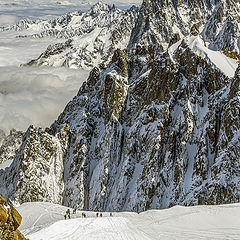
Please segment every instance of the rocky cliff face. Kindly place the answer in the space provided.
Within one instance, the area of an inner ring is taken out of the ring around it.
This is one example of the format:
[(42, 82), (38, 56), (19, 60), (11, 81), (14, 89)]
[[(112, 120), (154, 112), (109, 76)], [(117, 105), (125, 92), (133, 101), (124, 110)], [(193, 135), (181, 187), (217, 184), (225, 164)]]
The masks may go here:
[(18, 229), (21, 223), (22, 217), (14, 207), (9, 205), (3, 195), (0, 194), (0, 238), (3, 240), (10, 240), (8, 239), (15, 240), (26, 240), (26, 238), (22, 235)]
[(239, 42), (239, 36), (240, 30), (239, 23), (240, 19), (239, 12), (240, 3), (232, 0), (226, 1), (216, 0), (218, 1), (208, 1), (198, 0), (182, 1), (172, 0), (168, 1), (160, 0), (154, 1), (148, 0), (144, 0), (140, 10), (138, 21), (131, 35), (130, 46), (136, 46), (136, 44), (152, 44), (156, 45), (157, 44), (165, 48), (167, 47), (173, 35), (177, 33), (183, 36), (189, 35), (193, 26), (197, 26), (205, 40), (210, 43), (210, 48), (216, 50), (224, 50), (229, 47), (233, 51), (239, 52), (240, 47)]
[(12, 129), (7, 137), (3, 131), (2, 134), (2, 142), (0, 139), (0, 164), (7, 161), (9, 162), (13, 161), (14, 156), (16, 155), (17, 151), (22, 143), (22, 140), (24, 133), (20, 131), (16, 131), (15, 129)]
[[(170, 5), (163, 1), (144, 1), (135, 30), (134, 29), (128, 49), (115, 51), (108, 65), (94, 68), (74, 99), (68, 104), (63, 112), (50, 128), (45, 130), (30, 127), (26, 134), (19, 152), (10, 168), (0, 173), (0, 191), (17, 203), (28, 201), (50, 201), (84, 209), (97, 210), (146, 210), (150, 208), (165, 208), (176, 204), (187, 205), (232, 203), (239, 201), (240, 191), (239, 161), (240, 157), (240, 122), (239, 118), (240, 100), (240, 71), (237, 60), (226, 57), (223, 53), (210, 50), (207, 45), (197, 26), (193, 27), (189, 36), (182, 38), (176, 35), (167, 50), (151, 44), (151, 34), (155, 34), (155, 39), (162, 38), (157, 32), (146, 31), (141, 35), (133, 36), (139, 26), (148, 24), (147, 15), (143, 17), (143, 13), (154, 7), (158, 9), (176, 8), (185, 4), (198, 5), (204, 9), (201, 13), (203, 23), (208, 21), (204, 14), (209, 11), (213, 12), (222, 4), (233, 3), (229, 1), (215, 1), (214, 6), (211, 1), (194, 1), (182, 2), (168, 1)], [(230, 4), (229, 11), (235, 11)], [(150, 4), (148, 8), (145, 4)]]
[[(32, 126), (31, 125), (25, 134), (22, 142), (23, 142), (14, 159), (10, 167), (0, 171), (0, 180), (1, 184), (0, 188), (0, 192), (9, 198), (13, 200), (16, 204), (31, 201), (47, 201), (60, 202), (62, 201), (63, 179), (63, 159), (66, 143), (67, 133), (65, 133), (65, 128), (55, 136), (50, 135), (47, 130), (37, 129)], [(60, 135), (61, 140), (57, 139)]]

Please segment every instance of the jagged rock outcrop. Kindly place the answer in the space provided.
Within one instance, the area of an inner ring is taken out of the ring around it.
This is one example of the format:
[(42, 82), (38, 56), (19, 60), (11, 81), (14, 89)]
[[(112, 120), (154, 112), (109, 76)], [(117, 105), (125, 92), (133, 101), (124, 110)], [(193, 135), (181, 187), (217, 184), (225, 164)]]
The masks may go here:
[[(21, 164), (26, 167), (17, 167), (22, 173), (22, 178), (17, 180), (10, 178), (5, 184), (18, 182), (18, 185), (12, 185), (13, 192), (5, 192), (9, 198), (21, 203), (25, 201), (46, 200), (87, 209), (128, 210), (145, 210), (151, 208), (163, 208), (178, 204), (186, 205), (231, 203), (239, 201), (239, 180), (238, 171), (239, 147), (238, 120), (229, 123), (232, 115), (237, 117), (238, 112), (232, 108), (232, 104), (238, 104), (238, 98), (231, 99), (236, 93), (239, 79), (237, 75), (230, 80), (211, 62), (200, 57), (189, 47), (187, 40), (182, 40), (171, 47), (168, 51), (149, 59), (145, 59), (145, 65), (136, 75), (136, 69), (128, 68), (132, 65), (139, 64), (138, 55), (145, 51), (145, 57), (153, 54), (146, 49), (139, 49), (129, 59), (123, 51), (116, 51), (111, 62), (105, 70), (97, 68), (93, 69), (88, 80), (80, 89), (77, 96), (67, 105), (65, 110), (47, 132), (32, 129), (26, 136), (19, 158), (15, 160), (16, 164)], [(62, 169), (51, 181), (63, 183), (53, 186), (58, 189), (57, 194), (39, 186), (46, 186), (41, 181), (52, 174), (42, 166), (42, 162), (52, 158), (57, 149), (50, 147), (54, 143), (59, 146), (61, 155), (52, 166), (54, 168), (59, 161)], [(38, 161), (37, 173), (32, 174)], [(11, 176), (6, 171), (3, 176)], [(10, 171), (15, 171), (16, 167), (12, 167)], [(36, 174), (41, 180), (35, 178)]]
[[(182, 1), (143, 1), (138, 21), (127, 49), (114, 51), (109, 63), (94, 68), (74, 99), (67, 106), (50, 128), (44, 130), (30, 127), (26, 134), (20, 149), (11, 166), (0, 173), (0, 191), (17, 203), (28, 201), (49, 201), (83, 209), (96, 210), (146, 210), (152, 208), (164, 208), (176, 205), (218, 204), (239, 202), (240, 194), (240, 156), (239, 95), (240, 71), (236, 60), (226, 57), (223, 53), (210, 50), (204, 40), (203, 35), (199, 35), (201, 24), (205, 23), (207, 14), (212, 13), (222, 4), (231, 8), (232, 1), (194, 1), (188, 1), (187, 5), (195, 8), (195, 15), (186, 15), (190, 17), (202, 18), (200, 24), (193, 25), (189, 29), (190, 36), (176, 37), (166, 50), (160, 46), (164, 38), (158, 31), (167, 24), (174, 24), (167, 17), (162, 24), (163, 11), (174, 12), (184, 7)], [(155, 30), (153, 32), (150, 10), (161, 10), (160, 15), (156, 14)], [(141, 31), (136, 32), (139, 27)]]
[(185, 36), (188, 36), (194, 25), (203, 30), (201, 33), (206, 41), (210, 42), (210, 48), (216, 50), (224, 50), (229, 47), (232, 51), (236, 51), (239, 53), (240, 48), (239, 41), (239, 35), (240, 31), (239, 24), (240, 18), (239, 13), (240, 3), (233, 0), (229, 0), (205, 1), (201, 0), (179, 1), (175, 0), (165, 1), (159, 0), (155, 1), (149, 0), (144, 0), (140, 10), (137, 23), (131, 35), (130, 46), (136, 46), (136, 44), (147, 45), (151, 44), (163, 46), (165, 49), (175, 33)]
[(0, 164), (7, 161), (10, 162), (12, 161), (17, 152), (17, 151), (22, 143), (22, 140), (24, 133), (25, 132), (17, 131), (14, 129), (12, 129), (7, 137), (4, 132), (2, 142), (0, 145)]
[(9, 205), (3, 195), (0, 194), (0, 239), (5, 240), (27, 240), (21, 233), (18, 229), (19, 225), (20, 226), (22, 218), (20, 214), (18, 212), (13, 206)]
[(5, 139), (6, 135), (4, 131), (0, 129), (0, 146), (1, 146), (4, 139)]
[[(32, 201), (41, 201), (60, 202), (62, 201), (63, 181), (63, 158), (68, 136), (68, 129), (66, 125), (56, 136), (53, 136), (48, 133), (48, 129), (44, 130), (40, 128), (35, 128), (31, 125), (23, 137), (23, 142), (10, 167), (0, 171), (0, 180), (1, 184), (0, 188), (0, 192), (17, 204)], [(19, 174), (15, 174), (16, 171)]]

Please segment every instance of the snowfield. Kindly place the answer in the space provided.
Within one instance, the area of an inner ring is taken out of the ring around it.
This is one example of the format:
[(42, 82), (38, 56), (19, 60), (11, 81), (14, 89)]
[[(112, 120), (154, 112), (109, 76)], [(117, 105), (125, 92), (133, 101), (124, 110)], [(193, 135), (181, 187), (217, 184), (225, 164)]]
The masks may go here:
[(212, 239), (240, 239), (240, 204), (236, 204), (213, 206), (200, 206), (188, 207), (176, 206), (169, 209), (161, 210), (150, 210), (139, 214), (131, 212), (113, 213), (113, 217), (109, 217), (109, 213), (103, 213), (103, 217), (96, 217), (96, 212), (86, 212), (87, 218), (82, 218), (82, 212), (77, 210), (77, 214), (72, 215), (71, 219), (64, 220), (64, 215), (67, 209), (67, 207), (49, 203), (37, 203), (25, 203), (18, 207), (17, 209), (23, 217), (22, 223), (20, 229), (25, 236), (31, 240), (56, 240), (67, 239), (71, 240), (84, 239), (88, 240), (93, 239), (105, 240), (110, 239), (118, 240), (123, 239), (135, 240), (162, 239)]

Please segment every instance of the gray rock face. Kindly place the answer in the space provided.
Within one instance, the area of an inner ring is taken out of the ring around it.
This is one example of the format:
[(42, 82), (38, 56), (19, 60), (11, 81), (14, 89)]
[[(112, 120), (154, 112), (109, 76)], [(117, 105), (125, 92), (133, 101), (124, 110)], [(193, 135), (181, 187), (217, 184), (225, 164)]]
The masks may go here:
[(240, 3), (232, 0), (204, 1), (200, 0), (180, 1), (173, 0), (171, 1), (164, 1), (160, 0), (154, 1), (148, 0), (144, 0), (142, 5), (140, 11), (137, 23), (131, 35), (130, 46), (136, 46), (136, 44), (141, 44), (145, 45), (152, 44), (159, 44), (165, 48), (167, 43), (171, 40), (172, 36), (177, 33), (186, 36), (190, 34), (192, 26), (196, 25), (199, 29), (203, 30), (201, 33), (205, 40), (209, 42), (212, 49), (219, 50), (224, 50), (229, 47), (233, 51), (239, 52), (240, 48), (239, 41), (239, 32), (240, 34), (239, 23), (240, 19), (239, 12)]
[[(6, 161), (12, 161), (22, 143), (22, 140), (24, 133), (25, 132), (17, 131), (14, 129), (12, 129), (7, 137), (4, 132), (0, 133), (0, 155), (0, 164)], [(1, 142), (1, 135), (2, 136), (2, 140)]]
[(4, 131), (0, 129), (0, 146), (1, 146), (4, 139), (5, 139), (6, 135)]
[[(0, 192), (17, 203), (28, 201), (49, 201), (83, 209), (96, 210), (146, 210), (152, 208), (165, 208), (175, 205), (217, 204), (239, 202), (240, 190), (240, 123), (239, 119), (240, 99), (240, 68), (236, 69), (235, 76), (231, 78), (227, 77), (228, 68), (223, 71), (216, 59), (223, 61), (235, 70), (236, 61), (219, 52), (215, 53), (207, 48), (203, 39), (198, 34), (197, 25), (192, 30), (190, 36), (181, 40), (177, 36), (168, 49), (159, 51), (159, 46), (151, 46), (151, 34), (158, 40), (162, 37), (157, 32), (141, 29), (143, 34), (133, 36), (137, 28), (148, 24), (147, 16), (143, 16), (143, 9), (174, 9), (185, 4), (181, 1), (144, 1), (137, 23), (127, 50), (115, 50), (108, 65), (94, 68), (74, 99), (67, 106), (50, 128), (45, 130), (29, 127), (19, 151), (10, 167), (0, 173)], [(205, 9), (200, 14), (203, 18), (202, 22), (208, 21), (204, 14), (220, 5), (220, 1), (212, 5), (212, 1), (189, 1), (185, 3)]]

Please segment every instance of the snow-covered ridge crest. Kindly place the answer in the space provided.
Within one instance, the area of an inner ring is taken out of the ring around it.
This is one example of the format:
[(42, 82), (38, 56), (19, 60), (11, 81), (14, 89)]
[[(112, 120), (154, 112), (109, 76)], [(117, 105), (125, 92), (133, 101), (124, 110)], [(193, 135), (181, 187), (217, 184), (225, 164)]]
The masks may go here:
[(211, 63), (220, 70), (228, 77), (230, 78), (235, 76), (235, 73), (237, 69), (239, 62), (238, 60), (228, 57), (222, 52), (209, 49), (206, 45), (204, 40), (203, 40), (201, 36), (197, 35), (197, 36), (184, 37), (186, 38), (180, 40), (179, 41), (168, 48), (168, 52), (173, 59), (173, 55), (176, 51), (180, 44), (182, 44), (183, 40), (187, 46), (196, 54), (207, 61), (211, 64)]

